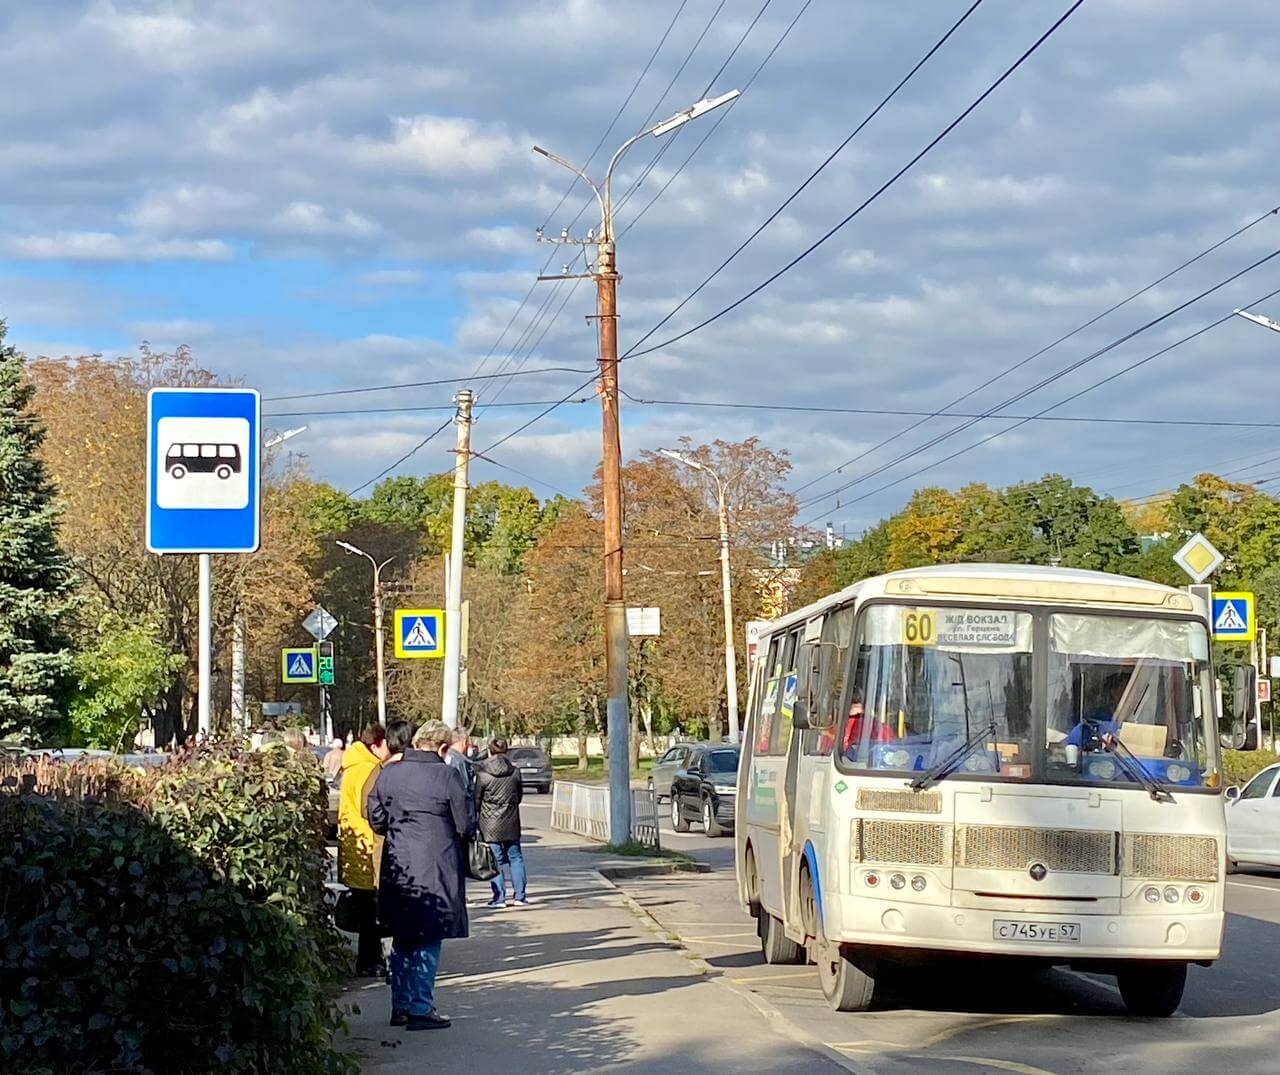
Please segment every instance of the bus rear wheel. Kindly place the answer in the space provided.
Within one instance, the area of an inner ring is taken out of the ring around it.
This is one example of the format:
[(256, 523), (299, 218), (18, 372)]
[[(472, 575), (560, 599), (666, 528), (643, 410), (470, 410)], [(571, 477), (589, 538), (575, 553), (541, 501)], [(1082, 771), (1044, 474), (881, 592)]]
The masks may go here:
[(803, 964), (807, 962), (807, 956), (804, 948), (786, 936), (782, 922), (762, 907), (757, 922), (757, 929), (761, 944), (762, 955), (766, 963), (772, 965), (788, 965)]
[(1129, 1015), (1142, 1017), (1165, 1018), (1171, 1016), (1179, 1006), (1185, 989), (1187, 967), (1186, 963), (1138, 963), (1117, 970), (1117, 984)]
[(219, 466), (216, 470), (217, 477), (222, 480), (226, 480), (230, 478), (232, 473), (230, 466), (224, 464)]
[(832, 1009), (839, 1012), (866, 1011), (874, 999), (876, 984), (873, 965), (869, 964), (865, 968), (838, 945), (820, 938), (813, 946), (823, 993)]
[(180, 480), (186, 475), (187, 471), (184, 465), (179, 464), (172, 466), (169, 470), (170, 476), (175, 479)]

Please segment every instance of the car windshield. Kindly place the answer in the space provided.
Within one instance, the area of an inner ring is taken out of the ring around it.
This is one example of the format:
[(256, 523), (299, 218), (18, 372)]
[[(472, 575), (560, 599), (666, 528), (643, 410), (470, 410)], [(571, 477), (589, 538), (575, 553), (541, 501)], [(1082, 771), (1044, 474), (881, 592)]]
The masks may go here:
[(842, 759), (862, 769), (921, 772), (947, 758), (975, 736), (980, 740), (960, 765), (960, 772), (1000, 773), (1013, 779), (1031, 776), (1032, 615), (1009, 609), (903, 607), (877, 604), (866, 611), (860, 625), (850, 703), (840, 735)]
[(736, 750), (726, 750), (711, 750), (707, 756), (707, 768), (710, 773), (737, 773), (740, 753)]
[(1151, 776), (1170, 785), (1205, 786), (1211, 763), (1203, 700), (1211, 691), (1208, 636), (1203, 623), (1148, 618), (1054, 614), (1049, 623), (1047, 762), (1051, 774), (1094, 782), (1137, 782), (1137, 763)]
[(509, 751), (509, 757), (512, 761), (543, 762), (547, 759), (544, 752), (536, 748), (514, 748)]

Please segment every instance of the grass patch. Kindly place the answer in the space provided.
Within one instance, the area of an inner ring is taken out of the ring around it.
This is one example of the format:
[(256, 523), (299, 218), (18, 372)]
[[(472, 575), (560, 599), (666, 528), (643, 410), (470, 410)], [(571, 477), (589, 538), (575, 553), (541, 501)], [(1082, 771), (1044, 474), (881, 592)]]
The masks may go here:
[(695, 861), (692, 856), (682, 852), (666, 849), (659, 850), (637, 841), (632, 840), (621, 844), (615, 844), (606, 845), (606, 850), (612, 854), (624, 857), (649, 858), (687, 862), (691, 863)]

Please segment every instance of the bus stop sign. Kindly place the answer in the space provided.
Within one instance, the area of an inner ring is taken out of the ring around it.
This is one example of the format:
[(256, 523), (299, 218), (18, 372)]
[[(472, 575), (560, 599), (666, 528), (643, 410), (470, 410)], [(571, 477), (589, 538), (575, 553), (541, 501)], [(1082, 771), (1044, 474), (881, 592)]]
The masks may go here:
[(249, 553), (258, 549), (260, 526), (260, 399), (257, 390), (154, 388), (148, 394), (146, 545), (149, 551), (160, 553)]

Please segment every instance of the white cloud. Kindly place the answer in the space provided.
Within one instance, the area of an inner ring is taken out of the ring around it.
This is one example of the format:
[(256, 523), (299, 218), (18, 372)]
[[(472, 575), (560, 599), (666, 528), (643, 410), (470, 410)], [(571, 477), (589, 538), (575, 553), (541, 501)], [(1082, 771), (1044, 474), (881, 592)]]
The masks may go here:
[(147, 190), (121, 218), (139, 230), (159, 233), (190, 233), (227, 225), (239, 214), (256, 203), (256, 197), (248, 191), (238, 191), (210, 183), (183, 183), (161, 190)]
[(357, 275), (356, 282), (362, 286), (371, 287), (393, 287), (414, 285), (422, 282), (426, 279), (426, 275), (422, 270), (412, 269), (385, 269), (362, 272)]
[(837, 266), (844, 271), (852, 273), (865, 273), (881, 267), (884, 263), (874, 250), (863, 248), (845, 250), (836, 260)]
[(507, 225), (467, 229), (464, 238), (466, 244), (484, 252), (507, 253), (525, 253), (530, 247), (531, 241), (528, 229), (520, 229)]
[(124, 235), (106, 232), (61, 232), (52, 234), (0, 237), (0, 251), (16, 259), (114, 262), (119, 261), (230, 261), (234, 255), (232, 247), (223, 241), (215, 239), (201, 239), (161, 240), (142, 235)]
[(516, 143), (501, 124), (481, 124), (471, 119), (423, 114), (395, 119), (389, 140), (357, 139), (352, 148), (357, 159), (373, 166), (396, 166), (410, 171), (445, 177), (492, 174), (505, 164), (513, 163), (519, 154)]
[(350, 209), (334, 214), (318, 204), (311, 202), (292, 202), (274, 216), (273, 225), (280, 232), (305, 238), (366, 238), (379, 232), (379, 226), (373, 221)]

